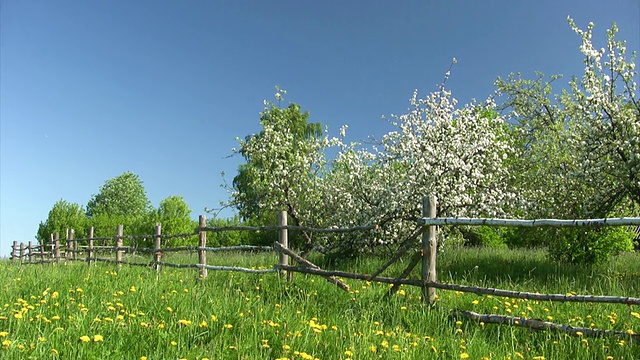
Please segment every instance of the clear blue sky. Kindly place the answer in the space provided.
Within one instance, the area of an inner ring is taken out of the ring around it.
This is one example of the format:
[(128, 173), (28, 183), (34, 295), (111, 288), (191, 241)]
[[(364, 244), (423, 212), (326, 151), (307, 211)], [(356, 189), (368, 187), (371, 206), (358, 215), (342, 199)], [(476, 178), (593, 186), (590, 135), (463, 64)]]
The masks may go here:
[(629, 51), (640, 48), (640, 6), (638, 0), (504, 1), (212, 1), (0, 1), (0, 18), (0, 255), (8, 254), (11, 241), (33, 241), (39, 222), (44, 221), (53, 204), (60, 199), (84, 205), (105, 181), (129, 170), (139, 175), (154, 206), (169, 195), (183, 195), (195, 215), (229, 197), (221, 187), (223, 170), (230, 182), (241, 158), (226, 158), (237, 144), (235, 138), (260, 131), (258, 115), (264, 99), (273, 99), (275, 84), (289, 91), (288, 99), (311, 111), (311, 121), (324, 123), (335, 136), (341, 124), (349, 124), (348, 140), (357, 141), (381, 135), (390, 129), (381, 116), (406, 111), (413, 89), (431, 93), (442, 80), (454, 56), (458, 59), (448, 86), (462, 103), (474, 98), (481, 100), (492, 92), (494, 78), (518, 71), (531, 78), (537, 69), (547, 74), (581, 75), (580, 38), (572, 32), (565, 18), (570, 14), (581, 28), (594, 21), (597, 44), (604, 46), (605, 31), (615, 20), (620, 28), (619, 39), (627, 39)]

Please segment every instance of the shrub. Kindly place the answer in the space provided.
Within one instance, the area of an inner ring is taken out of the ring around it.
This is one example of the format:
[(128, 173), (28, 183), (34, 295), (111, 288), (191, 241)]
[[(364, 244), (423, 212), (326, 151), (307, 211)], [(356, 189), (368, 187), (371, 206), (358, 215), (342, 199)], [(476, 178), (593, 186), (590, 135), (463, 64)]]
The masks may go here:
[(604, 263), (611, 257), (625, 251), (633, 251), (633, 241), (635, 234), (627, 229), (622, 227), (616, 227), (614, 228), (595, 228), (591, 229), (573, 228), (565, 228), (557, 230), (557, 238), (549, 243), (549, 252), (552, 258), (559, 262), (564, 262), (594, 266)]

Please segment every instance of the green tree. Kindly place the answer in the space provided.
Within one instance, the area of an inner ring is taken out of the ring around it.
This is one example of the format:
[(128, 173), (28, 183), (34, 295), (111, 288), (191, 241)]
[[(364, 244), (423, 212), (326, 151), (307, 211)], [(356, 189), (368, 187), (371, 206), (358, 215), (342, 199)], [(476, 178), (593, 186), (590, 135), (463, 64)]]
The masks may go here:
[(49, 212), (46, 221), (40, 222), (36, 237), (41, 242), (48, 242), (51, 234), (58, 232), (61, 237), (65, 237), (67, 229), (74, 229), (75, 233), (75, 238), (82, 238), (88, 236), (87, 227), (87, 220), (83, 206), (60, 199), (62, 200), (57, 201)]
[[(640, 109), (636, 91), (635, 53), (627, 60), (625, 42), (615, 40), (617, 29), (615, 23), (607, 32), (607, 48), (596, 49), (592, 42), (593, 23), (589, 23), (587, 30), (580, 30), (569, 17), (569, 24), (582, 40), (580, 50), (584, 56), (584, 76), (570, 80), (566, 89), (558, 93), (553, 92), (551, 85), (559, 76), (546, 80), (540, 72), (534, 81), (511, 74), (507, 80), (498, 79), (496, 85), (499, 93), (506, 96), (502, 108), (510, 110), (509, 115), (515, 123), (512, 134), (515, 140), (518, 154), (511, 163), (511, 171), (514, 176), (513, 188), (524, 200), (520, 207), (526, 217), (590, 218), (637, 215), (640, 202)], [(574, 229), (562, 230), (550, 229), (544, 231), (552, 257), (562, 261), (600, 263), (617, 252), (630, 249), (632, 235), (624, 231), (609, 231)]]
[[(191, 218), (191, 210), (188, 205), (184, 200), (182, 196), (169, 196), (161, 201), (157, 210), (154, 211), (154, 218), (156, 223), (161, 223), (162, 229), (162, 233), (168, 235), (189, 233), (194, 231), (194, 227)], [(170, 246), (177, 245), (183, 245), (180, 237), (167, 242)], [(195, 238), (188, 237), (184, 239), (187, 242)]]
[(100, 188), (100, 192), (92, 197), (88, 203), (86, 211), (87, 216), (90, 220), (91, 225), (95, 227), (95, 236), (110, 236), (115, 235), (117, 225), (121, 224), (126, 227), (126, 233), (131, 235), (146, 234), (151, 234), (153, 229), (150, 219), (151, 207), (141, 180), (137, 175), (131, 172), (126, 172), (119, 176), (108, 180)]
[(263, 129), (260, 133), (247, 136), (244, 140), (238, 139), (240, 146), (239, 152), (247, 161), (239, 167), (237, 176), (233, 179), (230, 205), (235, 206), (243, 220), (259, 221), (268, 221), (272, 225), (275, 221), (275, 210), (287, 210), (295, 225), (308, 225), (309, 219), (304, 213), (309, 209), (308, 204), (312, 201), (315, 175), (321, 170), (323, 155), (317, 141), (322, 135), (322, 125), (318, 123), (309, 123), (309, 112), (301, 112), (300, 106), (292, 102), (285, 108), (279, 106), (285, 91), (277, 88), (276, 98), (279, 105), (265, 101), (265, 108), (260, 115), (260, 123)]

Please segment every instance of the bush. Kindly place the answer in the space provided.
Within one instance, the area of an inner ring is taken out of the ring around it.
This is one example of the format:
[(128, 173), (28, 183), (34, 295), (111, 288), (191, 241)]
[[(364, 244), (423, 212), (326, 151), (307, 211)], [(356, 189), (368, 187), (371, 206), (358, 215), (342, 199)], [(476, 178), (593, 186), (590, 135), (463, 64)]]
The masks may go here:
[(565, 262), (577, 264), (583, 264), (593, 266), (601, 264), (609, 260), (611, 256), (615, 256), (624, 251), (633, 251), (633, 240), (636, 234), (622, 227), (616, 227), (614, 228), (592, 228), (588, 229), (574, 228), (564, 228), (556, 231), (558, 236), (555, 240), (549, 242), (549, 252), (552, 258), (559, 262)]

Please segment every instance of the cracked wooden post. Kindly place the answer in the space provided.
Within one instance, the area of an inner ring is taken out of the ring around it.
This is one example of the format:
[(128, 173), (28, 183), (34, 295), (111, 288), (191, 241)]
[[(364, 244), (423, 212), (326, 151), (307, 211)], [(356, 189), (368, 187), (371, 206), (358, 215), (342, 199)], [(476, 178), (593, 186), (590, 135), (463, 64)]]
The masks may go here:
[(33, 254), (32, 247), (33, 249), (32, 241), (29, 241), (28, 244), (27, 253), (28, 251), (28, 260), (29, 264), (32, 264), (32, 252)]
[(118, 225), (117, 229), (116, 250), (116, 261), (117, 267), (121, 267), (122, 263), (122, 256), (123, 252), (121, 249), (123, 245), (123, 225)]
[(88, 266), (91, 266), (93, 259), (94, 254), (93, 256), (94, 239), (93, 241), (94, 233), (94, 227), (91, 227), (89, 231), (88, 247), (87, 256), (87, 260)]
[(198, 251), (199, 257), (199, 264), (204, 265), (200, 267), (200, 279), (205, 279), (208, 274), (208, 270), (203, 266), (207, 266), (206, 255), (206, 250), (202, 249), (206, 247), (206, 231), (202, 230), (206, 227), (206, 219), (205, 215), (199, 215), (199, 225), (200, 229), (199, 234), (199, 247)]
[(153, 262), (154, 266), (156, 272), (159, 272), (161, 268), (160, 261), (161, 263), (162, 254), (160, 249), (161, 247), (161, 223), (157, 223), (155, 228), (154, 249), (154, 258)]
[[(288, 229), (284, 228), (285, 229), (280, 229), (279, 236), (279, 242), (283, 247), (288, 248)], [(278, 215), (278, 226), (287, 226), (287, 211), (280, 211)], [(280, 265), (285, 266), (289, 265), (289, 256), (283, 252), (279, 252), (279, 257)], [(291, 280), (291, 274), (293, 273), (281, 269), (280, 274), (282, 277), (287, 276), (287, 280)]]
[[(421, 275), (423, 283), (437, 281), (436, 271), (437, 243), (436, 226), (429, 226), (428, 231), (422, 234), (422, 268)], [(436, 205), (437, 201), (434, 195), (423, 198), (423, 218), (436, 218)], [(423, 301), (434, 304), (436, 300), (436, 289), (431, 287), (423, 286), (422, 291), (422, 295)]]

